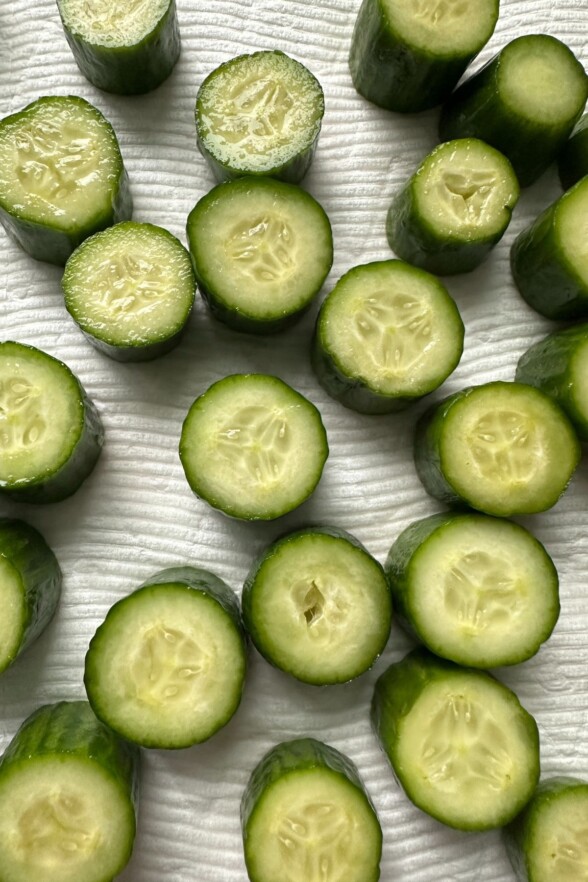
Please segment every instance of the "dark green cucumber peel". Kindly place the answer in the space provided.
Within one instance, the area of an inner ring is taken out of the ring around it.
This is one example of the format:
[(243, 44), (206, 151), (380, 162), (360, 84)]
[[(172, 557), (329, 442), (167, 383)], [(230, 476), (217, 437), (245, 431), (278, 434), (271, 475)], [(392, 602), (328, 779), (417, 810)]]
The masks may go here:
[(588, 174), (588, 114), (584, 114), (574, 130), (570, 138), (563, 147), (558, 157), (558, 169), (560, 179), (563, 189), (567, 190)]

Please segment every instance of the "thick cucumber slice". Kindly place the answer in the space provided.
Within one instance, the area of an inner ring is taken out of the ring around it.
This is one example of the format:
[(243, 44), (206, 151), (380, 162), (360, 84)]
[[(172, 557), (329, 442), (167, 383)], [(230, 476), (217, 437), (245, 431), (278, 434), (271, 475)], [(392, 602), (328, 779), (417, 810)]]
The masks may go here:
[(314, 369), (321, 384), (331, 396), (349, 408), (365, 413), (387, 413), (400, 410), (438, 387), (458, 365), (463, 349), (464, 326), (455, 303), (442, 283), (428, 273), (397, 260), (387, 260), (354, 267), (341, 278), (322, 305), (315, 329), (312, 359)]
[(61, 571), (55, 556), (39, 532), (23, 521), (1, 518), (0, 523), (0, 605), (2, 612), (0, 619), (0, 672), (4, 671), (43, 631), (53, 617), (60, 597), (62, 580)]
[(457, 666), (431, 655), (425, 650), (415, 650), (398, 663), (391, 665), (376, 683), (372, 707), (372, 719), (375, 731), (400, 783), (409, 799), (421, 809), (443, 823), (461, 830), (485, 830), (503, 826), (514, 818), (531, 798), (539, 777), (539, 737), (535, 720), (520, 704), (514, 693), (487, 673)]
[(469, 137), (479, 138), (501, 151), (510, 160), (522, 187), (532, 184), (554, 160), (568, 138), (581, 114), (588, 96), (588, 78), (582, 66), (568, 47), (554, 37), (542, 34), (521, 36), (511, 42), (483, 68), (455, 91), (444, 105), (440, 122), (440, 136), (443, 141)]
[(111, 357), (121, 361), (141, 361), (154, 358), (170, 350), (178, 343), (191, 311), (195, 293), (195, 281), (189, 254), (179, 240), (160, 227), (144, 223), (124, 222), (88, 238), (68, 259), (62, 281), (66, 307), (73, 319), (96, 347)]
[(225, 182), (214, 188), (199, 201), (188, 217), (187, 236), (200, 292), (215, 316), (235, 329), (255, 333), (268, 333), (281, 330), (292, 324), (308, 307), (325, 280), (333, 262), (333, 243), (330, 223), (322, 207), (307, 193), (296, 186), (268, 178), (248, 178)]
[(103, 445), (103, 430), (98, 414), (79, 381), (65, 364), (36, 348), (15, 342), (0, 343), (0, 492), (19, 501), (40, 503), (60, 501), (75, 492), (94, 467)]
[(179, 450), (186, 477), (193, 491), (212, 506), (231, 516), (247, 520), (271, 520), (293, 510), (308, 498), (318, 483), (329, 452), (326, 434), (319, 412), (311, 402), (278, 378), (260, 374), (230, 375), (215, 383), (193, 403), (183, 424)]
[(472, 58), (482, 49), (493, 33), (499, 10), (498, 0), (475, 0), (465, 3), (457, 0), (363, 0), (354, 29), (349, 62), (354, 85), (358, 92), (377, 105), (397, 112), (416, 112), (438, 105), (449, 95)]
[(480, 264), (503, 235), (509, 223), (520, 192), (516, 176), (508, 160), (500, 153), (474, 137), (438, 145), (426, 158), (393, 201), (388, 213), (386, 231), (389, 244), (398, 256), (421, 268), (440, 275), (468, 272)]
[(63, 265), (74, 249), (88, 236), (117, 222), (131, 217), (132, 205), (127, 176), (116, 136), (110, 124), (98, 110), (80, 97), (42, 97), (19, 112), (0, 121), (0, 221), (10, 236), (34, 258)]
[(156, 88), (169, 76), (180, 55), (180, 36), (176, 11), (175, 0), (56, 0), (66, 37), (80, 71), (94, 85), (108, 92), (123, 94), (141, 94)]
[(195, 111), (198, 146), (218, 181), (249, 175), (267, 175), (293, 183), (300, 182), (308, 170), (316, 148), (324, 112), (324, 95), (319, 82), (306, 67), (280, 51), (263, 51), (231, 59), (212, 71), (203, 82), (198, 92)]
[(586, 218), (588, 214), (588, 176), (568, 191), (540, 215), (533, 224), (521, 232), (513, 244), (511, 251), (511, 267), (515, 283), (526, 302), (539, 313), (554, 320), (564, 320), (588, 317), (588, 244), (585, 233)]
[(301, 529), (280, 539), (269, 546), (254, 563), (246, 579), (242, 596), (244, 623), (258, 651), (272, 664), (304, 682), (320, 685), (346, 682), (362, 674), (374, 663), (386, 644), (390, 632), (392, 612), (390, 594), (382, 568), (353, 536), (343, 531), (328, 527)]
[(97, 720), (86, 702), (63, 702), (40, 708), (25, 721), (8, 747), (0, 763), (0, 882), (110, 882), (126, 866), (131, 854), (135, 833), (135, 804), (139, 758), (137, 750), (121, 740)]
[(261, 761), (254, 770), (242, 799), (241, 812), (245, 861), (250, 882), (273, 882), (286, 879), (290, 882), (377, 882), (380, 875), (379, 865), (382, 847), (382, 832), (377, 816), (354, 765), (348, 758), (333, 748), (316, 740), (308, 738), (277, 744)]
[(159, 572), (138, 589), (114, 605), (91, 641), (85, 664), (85, 684), (89, 700), (98, 718), (121, 736), (144, 747), (174, 749), (187, 747), (208, 739), (231, 720), (240, 702), (246, 669), (246, 649), (238, 602), (230, 588), (213, 574), (193, 567), (177, 567)]
[(588, 114), (585, 114), (576, 127), (569, 141), (565, 144), (558, 157), (558, 167), (560, 180), (564, 190), (568, 189), (588, 174)]
[(516, 664), (533, 656), (553, 631), (559, 614), (558, 576), (552, 561), (542, 545), (524, 528), (512, 522), (474, 514), (441, 513), (411, 524), (398, 538), (390, 550), (385, 566), (395, 605), (405, 628), (434, 653), (459, 664), (482, 668)]
[(572, 426), (562, 409), (542, 392), (527, 385), (518, 383), (493, 382), (460, 391), (440, 402), (424, 414), (417, 425), (415, 441), (415, 462), (419, 476), (429, 494), (449, 504), (465, 504), (491, 515), (506, 516), (529, 514), (546, 510), (556, 503), (568, 484), (580, 458), (580, 446)]

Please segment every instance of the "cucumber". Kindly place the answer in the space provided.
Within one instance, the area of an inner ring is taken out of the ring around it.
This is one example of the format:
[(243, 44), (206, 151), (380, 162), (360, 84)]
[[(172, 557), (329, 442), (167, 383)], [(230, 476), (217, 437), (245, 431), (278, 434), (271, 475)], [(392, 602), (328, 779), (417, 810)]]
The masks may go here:
[(80, 245), (67, 261), (62, 281), (66, 308), (74, 320), (92, 343), (110, 357), (122, 361), (141, 361), (154, 358), (167, 352), (179, 342), (193, 306), (196, 285), (189, 254), (179, 240), (160, 227), (144, 223), (124, 222), (97, 233)]
[(491, 515), (506, 516), (530, 514), (546, 510), (554, 505), (567, 487), (580, 458), (580, 445), (570, 422), (560, 407), (541, 391), (522, 383), (492, 382), (459, 391), (430, 408), (418, 421), (415, 439), (415, 462), (418, 474), (428, 493), (451, 505), (466, 505)]
[(41, 97), (21, 111), (0, 120), (0, 220), (9, 236), (35, 259), (63, 265), (76, 247), (88, 236), (117, 222), (132, 217), (132, 203), (127, 176), (117, 139), (111, 125), (98, 110), (81, 97)]
[(352, 80), (357, 91), (370, 101), (388, 110), (411, 113), (424, 110), (442, 102), (454, 88), (470, 61), (483, 47), (492, 35), (498, 18), (499, 0), (471, 0), (467, 3), (441, 0), (363, 0), (354, 28), (349, 61)]
[(158, 87), (170, 74), (180, 56), (180, 37), (175, 0), (87, 0), (56, 0), (66, 38), (80, 71), (95, 86), (108, 92), (129, 95), (146, 93)]
[(186, 477), (194, 493), (213, 507), (232, 517), (247, 520), (272, 520), (292, 510), (309, 498), (318, 483), (329, 452), (326, 433), (318, 410), (310, 401), (275, 376), (260, 374), (234, 374), (219, 380), (194, 401), (183, 424), (179, 452)]
[(479, 138), (501, 151), (510, 161), (522, 187), (532, 184), (555, 159), (571, 133), (582, 112), (588, 96), (588, 78), (582, 66), (567, 45), (549, 35), (534, 34), (518, 37), (509, 43), (477, 73), (458, 87), (443, 106), (440, 121), (440, 136), (443, 141), (471, 137)]
[(199, 201), (188, 217), (187, 237), (200, 293), (215, 317), (237, 330), (253, 333), (269, 333), (282, 330), (294, 323), (307, 309), (324, 282), (333, 262), (333, 243), (330, 222), (319, 203), (297, 186), (265, 177), (248, 178), (225, 182), (215, 187)]
[(242, 598), (244, 623), (257, 649), (271, 664), (304, 682), (319, 685), (347, 682), (368, 670), (383, 650), (390, 632), (392, 615), (390, 594), (382, 568), (354, 537), (342, 530), (330, 527), (309, 527), (288, 534), (267, 547), (252, 565), (243, 588)]
[(0, 601), (3, 613), (0, 622), (0, 672), (4, 671), (29, 646), (38, 638), (53, 617), (60, 597), (62, 581), (61, 571), (55, 556), (39, 532), (23, 521), (0, 517)]
[(504, 831), (504, 835), (508, 854), (520, 882), (580, 882), (585, 879), (588, 867), (588, 781), (572, 777), (553, 777), (544, 780), (540, 783), (531, 801), (524, 810)]
[(568, 320), (588, 317), (588, 252), (585, 246), (585, 219), (588, 214), (588, 177), (585, 177), (538, 216), (535, 222), (521, 232), (513, 244), (511, 251), (511, 267), (514, 280), (521, 295), (532, 308), (548, 318), (555, 320)]
[(211, 72), (202, 83), (197, 94), (195, 112), (198, 147), (219, 182), (247, 175), (267, 175), (292, 183), (299, 183), (307, 172), (315, 152), (324, 113), (324, 94), (319, 82), (305, 66), (280, 51), (261, 51), (231, 59)]
[(380, 876), (379, 866), (382, 848), (382, 832), (378, 819), (353, 762), (335, 749), (310, 737), (279, 744), (269, 751), (254, 769), (242, 798), (241, 814), (245, 861), (250, 882), (273, 882), (286, 879), (290, 882), (376, 882)]
[(135, 809), (139, 756), (137, 749), (124, 742), (97, 720), (86, 702), (76, 701), (47, 705), (38, 709), (25, 721), (7, 748), (0, 763), (0, 882), (110, 882), (126, 865), (131, 855), (136, 829)]
[(588, 114), (585, 114), (577, 125), (570, 138), (563, 147), (558, 157), (558, 168), (560, 180), (564, 191), (568, 189), (588, 174)]
[(102, 447), (104, 435), (99, 415), (78, 379), (65, 364), (35, 347), (9, 341), (0, 344), (0, 493), (22, 502), (46, 503), (59, 501), (73, 494), (94, 468)]
[(457, 366), (463, 351), (464, 327), (457, 306), (442, 283), (430, 274), (398, 260), (386, 260), (353, 267), (341, 278), (323, 303), (316, 323), (312, 353), (312, 364), (320, 383), (330, 395), (347, 407), (363, 413), (382, 414), (400, 410), (437, 388)]
[(448, 826), (462, 830), (487, 830), (503, 826), (514, 818), (531, 798), (539, 777), (539, 735), (535, 720), (522, 706), (514, 693), (486, 672), (461, 667), (432, 655), (423, 649), (416, 649), (398, 663), (391, 665), (376, 683), (372, 706), (372, 721), (377, 736), (406, 795), (417, 807)]
[(479, 668), (486, 668), (517, 664), (533, 656), (552, 632), (559, 615), (558, 575), (551, 559), (543, 546), (526, 529), (510, 521), (469, 513), (460, 514), (448, 512), (434, 515), (413, 523), (401, 533), (388, 554), (385, 569), (401, 624), (433, 653), (459, 664)]
[(502, 237), (509, 223), (520, 192), (516, 176), (509, 161), (500, 152), (474, 137), (447, 142), (437, 146), (424, 160), (393, 201), (388, 212), (386, 231), (389, 244), (398, 256), (423, 269), (442, 275), (468, 272), (478, 266)]
[(84, 681), (89, 701), (97, 717), (107, 726), (127, 740), (149, 748), (179, 749), (205, 741), (230, 721), (240, 702), (246, 670), (246, 648), (238, 601), (229, 587), (213, 574), (198, 568), (186, 566), (164, 569), (113, 606), (92, 639), (86, 658)]

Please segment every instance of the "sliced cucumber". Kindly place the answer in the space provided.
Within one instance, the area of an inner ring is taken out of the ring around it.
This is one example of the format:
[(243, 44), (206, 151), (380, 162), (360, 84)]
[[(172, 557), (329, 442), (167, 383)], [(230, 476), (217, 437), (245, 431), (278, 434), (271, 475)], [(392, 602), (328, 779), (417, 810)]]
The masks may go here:
[(354, 765), (348, 758), (330, 746), (309, 738), (277, 744), (254, 769), (242, 799), (241, 812), (245, 861), (250, 882), (275, 882), (282, 879), (291, 882), (377, 882), (382, 848), (382, 831), (376, 814)]
[(255, 333), (268, 333), (281, 330), (292, 324), (308, 307), (325, 280), (333, 262), (333, 243), (330, 223), (320, 204), (299, 187), (269, 178), (259, 177), (229, 181), (214, 188), (199, 201), (188, 217), (187, 236), (200, 292), (215, 316), (235, 329)]
[(516, 176), (509, 162), (500, 152), (473, 137), (439, 144), (423, 161), (414, 174), (393, 201), (388, 213), (386, 231), (389, 244), (398, 256), (421, 268), (441, 275), (468, 272), (480, 264), (503, 235), (509, 223), (520, 192)]
[(520, 704), (514, 693), (487, 673), (458, 666), (436, 657), (421, 649), (413, 651), (401, 661), (390, 666), (376, 683), (372, 707), (372, 719), (375, 731), (399, 781), (408, 797), (416, 806), (448, 826), (464, 830), (485, 830), (503, 826), (514, 818), (531, 798), (539, 777), (539, 737), (535, 720)]
[(568, 484), (580, 458), (580, 446), (572, 426), (564, 412), (548, 396), (528, 385), (517, 383), (492, 382), (457, 392), (434, 406), (418, 421), (415, 442), (415, 462), (419, 476), (429, 494), (449, 504), (464, 504), (491, 515), (506, 516), (529, 514), (546, 510), (556, 503)]
[(320, 685), (347, 682), (368, 670), (383, 650), (390, 632), (392, 612), (390, 594), (382, 568), (354, 537), (344, 531), (329, 527), (299, 529), (272, 543), (253, 564), (246, 579), (242, 596), (244, 623), (258, 651), (272, 664), (304, 682)]
[(86, 702), (62, 702), (41, 707), (25, 721), (6, 750), (0, 763), (0, 882), (110, 882), (126, 866), (131, 854), (136, 828), (135, 811), (139, 755), (136, 749), (124, 742), (97, 720)]
[(531, 307), (546, 317), (556, 320), (564, 320), (588, 317), (588, 242), (585, 232), (586, 218), (588, 214), (588, 176), (565, 193), (554, 203), (538, 216), (535, 222), (519, 234), (511, 249), (511, 266), (514, 280), (522, 296)]
[(28, 345), (12, 342), (0, 343), (0, 492), (19, 501), (40, 503), (60, 501), (75, 492), (94, 467), (103, 445), (103, 431), (99, 415), (79, 381), (66, 365), (44, 352)]
[(385, 567), (395, 605), (405, 628), (434, 653), (459, 664), (480, 668), (517, 664), (533, 656), (553, 631), (559, 614), (558, 575), (551, 559), (541, 544), (524, 528), (512, 522), (475, 514), (441, 513), (416, 522), (402, 532), (390, 550)]
[(236, 374), (218, 381), (195, 400), (183, 424), (180, 446), (180, 456), (188, 482), (194, 492), (212, 506), (233, 517), (248, 520), (270, 520), (289, 512), (306, 500), (318, 485), (328, 453), (327, 437), (319, 412), (311, 402), (277, 377), (259, 374)]
[(212, 573), (193, 567), (178, 567), (164, 570), (156, 574), (137, 590), (114, 605), (92, 639), (86, 658), (84, 679), (89, 701), (98, 718), (125, 739), (150, 748), (178, 749), (207, 740), (230, 720), (240, 703), (246, 668), (246, 649), (238, 601), (229, 587)]
[(560, 180), (564, 190), (568, 189), (588, 174), (588, 114), (585, 114), (576, 127), (571, 137), (562, 148), (558, 158), (558, 167)]
[(438, 105), (449, 95), (473, 57), (482, 49), (493, 33), (499, 13), (498, 0), (416, 0), (363, 0), (354, 29), (349, 62), (354, 85), (358, 92), (377, 105), (397, 112), (416, 112)]
[(176, 11), (175, 0), (56, 0), (66, 37), (80, 71), (94, 85), (108, 92), (123, 94), (142, 94), (156, 88), (169, 76), (180, 55), (180, 36)]
[(127, 177), (116, 136), (110, 124), (98, 110), (81, 97), (42, 97), (19, 112), (0, 120), (0, 221), (9, 235), (34, 258), (63, 265), (74, 249), (88, 236), (121, 220), (131, 218), (132, 204)]
[(96, 347), (111, 357), (121, 361), (141, 361), (154, 358), (170, 350), (178, 343), (189, 317), (194, 302), (195, 282), (189, 254), (179, 240), (160, 227), (144, 223), (127, 222), (118, 224), (87, 239), (68, 259), (62, 281), (66, 307), (73, 319)]
[(342, 277), (323, 303), (317, 321), (313, 343), (312, 362), (319, 381), (329, 394), (346, 406), (359, 412), (375, 414), (397, 411), (437, 388), (458, 365), (463, 349), (464, 326), (455, 303), (441, 282), (428, 273), (396, 259), (356, 266)]
[(198, 146), (218, 181), (249, 175), (268, 175), (293, 183), (300, 182), (308, 170), (316, 148), (324, 112), (324, 95), (319, 82), (305, 66), (279, 51), (261, 51), (248, 55), (241, 55), (226, 62), (207, 75), (198, 92), (195, 111)]
[(543, 34), (521, 36), (512, 41), (484, 67), (455, 91), (443, 107), (440, 123), (440, 136), (443, 141), (471, 137), (479, 138), (501, 151), (510, 160), (522, 187), (535, 181), (555, 159), (568, 138), (581, 114), (588, 96), (588, 79), (583, 67), (569, 48), (556, 38)]

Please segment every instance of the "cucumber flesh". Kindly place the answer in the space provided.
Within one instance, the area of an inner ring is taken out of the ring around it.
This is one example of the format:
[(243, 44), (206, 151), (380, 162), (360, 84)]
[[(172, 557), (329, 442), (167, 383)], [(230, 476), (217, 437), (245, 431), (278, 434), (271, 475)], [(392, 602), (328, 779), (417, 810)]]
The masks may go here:
[(588, 178), (585, 183), (574, 188), (561, 198), (559, 207), (556, 213), (556, 240), (560, 247), (563, 259), (579, 281), (588, 298), (588, 238), (586, 234), (586, 219), (588, 215)]
[(392, 30), (401, 35), (408, 45), (421, 51), (443, 57), (472, 56), (478, 52), (492, 33), (496, 20), (495, 4), (486, 0), (479, 0), (473, 4), (459, 0), (387, 0), (382, 0), (382, 8)]
[(169, 0), (89, 0), (59, 0), (60, 13), (67, 22), (68, 27), (87, 42), (106, 46), (123, 48), (141, 42), (154, 29), (169, 6)]
[(14, 565), (4, 557), (0, 555), (0, 602), (3, 612), (0, 622), (0, 671), (4, 670), (14, 658), (18, 651), (26, 625), (27, 617), (27, 609), (20, 574)]

